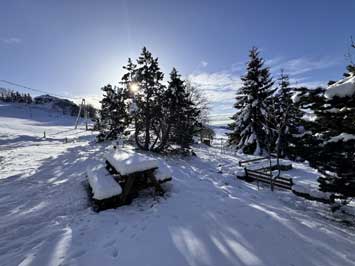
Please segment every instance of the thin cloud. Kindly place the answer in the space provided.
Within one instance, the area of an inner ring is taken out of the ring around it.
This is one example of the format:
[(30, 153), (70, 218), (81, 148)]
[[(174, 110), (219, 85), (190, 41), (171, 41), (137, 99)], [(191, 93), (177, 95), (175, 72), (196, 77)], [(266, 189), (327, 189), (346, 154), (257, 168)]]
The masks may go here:
[(211, 72), (213, 73), (205, 72), (195, 73), (188, 75), (188, 79), (195, 85), (199, 86), (203, 89), (207, 89), (224, 88), (236, 88), (241, 85), (240, 84), (240, 80), (239, 76), (234, 75), (231, 73), (226, 71), (223, 71), (219, 72)]
[(200, 63), (202, 67), (207, 67), (208, 63), (207, 61), (201, 61)]
[(188, 80), (195, 86), (204, 91), (210, 102), (213, 103), (223, 102), (232, 99), (234, 99), (236, 91), (241, 85), (240, 77), (229, 72), (225, 71), (217, 72), (212, 73), (204, 72), (193, 74), (188, 75)]
[[(212, 120), (227, 120), (235, 111), (233, 107), (235, 100), (235, 96), (238, 90), (242, 85), (240, 77), (245, 70), (245, 63), (238, 62), (231, 65), (231, 67), (226, 70), (215, 72), (202, 71), (188, 75), (187, 77), (193, 85), (204, 91), (210, 103), (211, 108), (211, 112), (210, 116)], [(265, 60), (265, 66), (270, 67), (271, 72), (275, 78), (279, 75), (280, 69), (284, 69), (290, 76), (290, 82), (293, 86), (315, 88), (315, 87), (324, 86), (327, 82), (312, 79), (310, 74), (315, 71), (329, 68), (338, 65), (341, 61), (328, 58), (306, 58), (306, 57), (286, 59), (281, 57)]]
[(311, 58), (302, 57), (286, 60), (281, 59), (283, 58), (277, 58), (266, 61), (266, 64), (271, 67), (271, 72), (276, 73), (280, 71), (280, 69), (284, 69), (286, 73), (287, 73), (291, 76), (296, 76), (307, 73), (319, 70), (326, 69), (338, 65), (341, 61), (336, 59), (326, 57), (322, 58)]
[(6, 44), (18, 44), (22, 42), (23, 41), (19, 38), (15, 37), (10, 37), (12, 38), (2, 38), (1, 41)]

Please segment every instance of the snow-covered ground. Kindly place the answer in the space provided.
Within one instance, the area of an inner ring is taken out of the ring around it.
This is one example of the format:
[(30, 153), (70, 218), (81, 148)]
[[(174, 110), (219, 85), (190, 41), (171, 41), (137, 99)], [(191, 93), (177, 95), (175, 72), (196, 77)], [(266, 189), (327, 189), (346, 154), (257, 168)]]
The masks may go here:
[[(327, 205), (305, 200), (285, 191), (271, 192), (267, 185), (258, 191), (255, 185), (246, 183), (235, 178), (239, 160), (247, 157), (243, 155), (221, 154), (220, 149), (201, 145), (193, 147), (198, 157), (185, 158), (177, 157), (164, 158), (173, 175), (173, 181), (165, 185), (167, 192), (164, 198), (153, 197), (150, 190), (143, 193), (131, 205), (98, 213), (92, 212), (86, 190), (87, 183), (85, 175), (87, 167), (101, 163), (106, 152), (113, 149), (109, 144), (95, 144), (93, 133), (81, 129), (73, 130), (74, 119), (38, 109), (32, 111), (32, 118), (24, 106), (0, 104), (0, 168), (0, 265), (193, 265), (269, 265), (273, 266), (298, 265), (328, 266), (333, 265), (355, 265), (355, 231), (353, 227), (340, 223), (331, 213)], [(294, 164), (294, 169), (288, 173), (305, 184), (315, 182), (317, 173), (304, 164)], [(72, 140), (68, 143), (64, 143), (67, 137)], [(48, 135), (43, 140), (43, 130)]]

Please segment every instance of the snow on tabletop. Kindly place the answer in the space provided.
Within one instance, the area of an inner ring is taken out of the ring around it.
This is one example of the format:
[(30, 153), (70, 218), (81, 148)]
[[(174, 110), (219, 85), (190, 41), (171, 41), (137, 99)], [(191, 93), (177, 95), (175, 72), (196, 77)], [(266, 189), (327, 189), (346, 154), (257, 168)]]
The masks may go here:
[(129, 150), (118, 150), (112, 152), (106, 153), (104, 157), (121, 175), (127, 175), (132, 173), (139, 172), (159, 167), (159, 164), (157, 160), (153, 158), (143, 154), (137, 153), (133, 151)]
[(346, 78), (345, 78), (329, 86), (325, 92), (325, 96), (328, 98), (332, 98), (336, 96), (341, 97), (351, 96), (354, 95), (355, 91), (355, 76), (351, 76)]
[(106, 170), (103, 165), (93, 167), (87, 169), (87, 177), (90, 185), (92, 189), (94, 195), (93, 196), (94, 199), (101, 200), (120, 195), (122, 193), (122, 189), (121, 187)]
[(160, 160), (159, 163), (159, 168), (155, 170), (154, 174), (157, 180), (161, 180), (161, 181), (172, 177), (172, 172), (168, 166), (164, 161)]

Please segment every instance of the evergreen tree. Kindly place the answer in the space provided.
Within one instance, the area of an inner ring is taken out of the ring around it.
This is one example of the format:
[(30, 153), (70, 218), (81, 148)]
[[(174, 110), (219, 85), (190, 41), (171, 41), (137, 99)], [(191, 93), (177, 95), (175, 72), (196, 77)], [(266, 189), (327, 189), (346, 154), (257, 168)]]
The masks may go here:
[(103, 140), (105, 138), (116, 139), (118, 135), (122, 134), (125, 129), (126, 129), (130, 122), (130, 118), (128, 114), (128, 108), (127, 103), (128, 93), (125, 89), (118, 87), (113, 87), (110, 85), (108, 85), (104, 87), (103, 86), (102, 90), (104, 94), (103, 98), (101, 102), (101, 106), (100, 115), (101, 119), (99, 122), (101, 129), (101, 135), (99, 136), (99, 140)]
[(243, 85), (239, 90), (236, 97), (236, 102), (234, 106), (237, 110), (236, 114), (231, 118), (235, 121), (229, 125), (231, 130), (233, 131), (229, 136), (229, 140), (230, 144), (236, 144), (237, 148), (241, 148), (246, 153), (252, 153), (260, 155), (267, 149), (267, 139), (268, 129), (267, 114), (268, 110), (266, 100), (274, 91), (270, 88), (274, 85), (272, 79), (270, 76), (269, 68), (264, 67), (264, 60), (260, 57), (258, 49), (254, 47), (250, 50), (249, 57), (249, 61), (247, 64), (247, 73), (243, 76), (241, 78)]
[(136, 69), (137, 65), (132, 62), (131, 58), (128, 58), (128, 63), (127, 65), (123, 67), (127, 72), (125, 73), (121, 79), (121, 85), (128, 91), (131, 98), (133, 98), (135, 92), (136, 91), (132, 90), (132, 85), (135, 84), (136, 86), (136, 81), (135, 77), (136, 73)]
[[(329, 95), (326, 90), (325, 104), (320, 107), (316, 112), (318, 125), (319, 125), (317, 135), (322, 143), (314, 161), (315, 166), (323, 172), (330, 172), (333, 174), (323, 176), (319, 180), (321, 190), (338, 194), (345, 197), (355, 197), (355, 93), (351, 96), (335, 95)], [(333, 85), (332, 90), (341, 90), (339, 83)], [(353, 88), (355, 90), (355, 83)]]
[(195, 130), (198, 123), (197, 119), (200, 112), (191, 100), (184, 81), (183, 81), (175, 68), (174, 67), (170, 75), (170, 79), (168, 87), (165, 93), (164, 101), (165, 109), (167, 116), (167, 120), (169, 136), (169, 140), (175, 142), (183, 148), (187, 148), (191, 144), (193, 135)]
[(162, 111), (163, 97), (165, 86), (161, 83), (164, 75), (160, 70), (158, 62), (158, 58), (153, 58), (152, 54), (144, 47), (137, 61), (137, 66), (129, 72), (138, 84), (139, 89), (135, 94), (134, 98), (137, 109), (135, 113), (136, 141), (139, 147), (145, 150), (155, 150), (159, 148), (156, 146), (157, 138), (153, 139), (153, 135), (157, 136), (161, 141), (163, 143), (161, 132), (163, 125), (162, 119), (163, 115)]
[(276, 137), (275, 147), (278, 157), (284, 157), (286, 156), (293, 159), (297, 157), (297, 150), (300, 146), (301, 137), (304, 130), (301, 119), (302, 115), (303, 115), (297, 103), (296, 99), (292, 100), (292, 96), (294, 95), (294, 91), (290, 86), (289, 77), (282, 70), (278, 83), (279, 87), (273, 98), (273, 118), (269, 118), (274, 121)]

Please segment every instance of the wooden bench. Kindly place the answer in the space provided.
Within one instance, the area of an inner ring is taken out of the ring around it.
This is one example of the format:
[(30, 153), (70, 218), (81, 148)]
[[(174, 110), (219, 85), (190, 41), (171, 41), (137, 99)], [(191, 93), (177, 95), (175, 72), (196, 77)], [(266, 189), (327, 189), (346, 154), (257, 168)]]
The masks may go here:
[[(292, 164), (282, 164), (276, 165), (278, 164), (274, 163), (270, 166), (270, 165), (256, 169), (253, 170), (262, 171), (266, 171), (271, 169), (272, 171), (275, 170), (287, 171), (292, 169)], [(267, 157), (259, 157), (261, 158), (256, 158), (248, 160), (240, 161), (239, 162), (239, 166), (242, 166), (246, 164), (255, 162), (265, 160), (271, 159)], [(272, 157), (274, 157), (273, 154)]]
[(259, 158), (251, 159), (249, 160), (239, 161), (239, 166), (243, 166), (243, 165), (248, 163), (264, 160), (269, 158), (265, 157), (261, 157)]
[(99, 165), (91, 168), (87, 170), (87, 176), (88, 182), (90, 186), (91, 196), (93, 202), (94, 210), (96, 211), (103, 210), (116, 207), (120, 204), (120, 200), (122, 192), (122, 189), (119, 183), (114, 180), (113, 176), (108, 173), (104, 166)]
[(270, 166), (260, 167), (262, 168), (253, 169), (253, 170), (261, 172), (268, 172), (276, 170), (285, 171), (293, 170), (291, 169), (293, 168), (292, 164), (282, 164), (276, 165), (278, 164), (272, 164), (270, 168)]
[(273, 186), (289, 190), (292, 190), (292, 187), (293, 183), (292, 178), (278, 177), (274, 178), (269, 174), (255, 170), (252, 170), (245, 168), (245, 180), (251, 182), (251, 181), (255, 181), (270, 184), (273, 190)]

